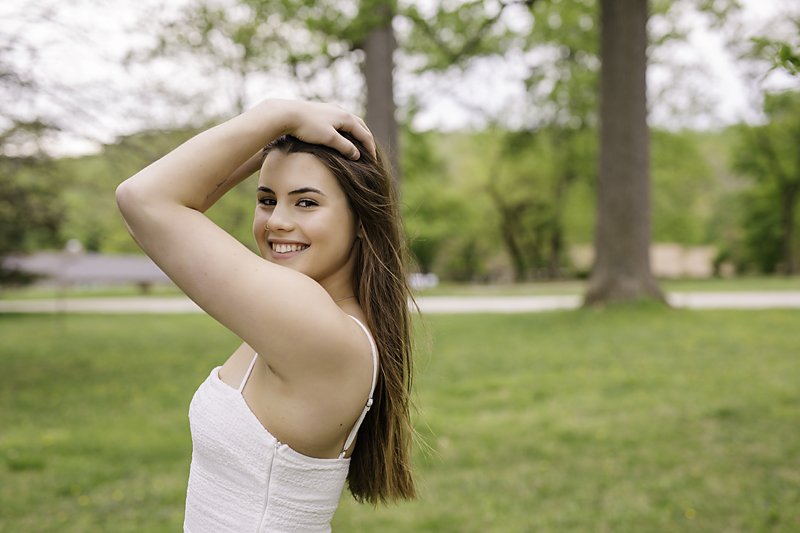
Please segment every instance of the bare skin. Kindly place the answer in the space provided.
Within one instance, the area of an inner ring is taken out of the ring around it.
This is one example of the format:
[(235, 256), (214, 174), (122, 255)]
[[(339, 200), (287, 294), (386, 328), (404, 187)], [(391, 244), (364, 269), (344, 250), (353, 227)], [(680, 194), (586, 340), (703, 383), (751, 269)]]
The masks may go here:
[(260, 356), (244, 391), (245, 401), (264, 427), (279, 440), (308, 457), (336, 458), (368, 395), (372, 377), (372, 358), (368, 339), (348, 314), (363, 320), (363, 313), (353, 297), (351, 251), (359, 228), (334, 177), (318, 160), (307, 154), (269, 154), (260, 175), (258, 199), (253, 232), (262, 255), (254, 254), (202, 214), (222, 195), (257, 169), (259, 148), (285, 133), (315, 144), (329, 145), (349, 157), (358, 158), (356, 148), (336, 131), (348, 131), (374, 152), (372, 135), (360, 119), (333, 105), (288, 101), (265, 101), (247, 112), (197, 136), (118, 186), (116, 198), (129, 230), (141, 247), (197, 305), (244, 340), (223, 366), (218, 377), (227, 384), (237, 388), (255, 352)]

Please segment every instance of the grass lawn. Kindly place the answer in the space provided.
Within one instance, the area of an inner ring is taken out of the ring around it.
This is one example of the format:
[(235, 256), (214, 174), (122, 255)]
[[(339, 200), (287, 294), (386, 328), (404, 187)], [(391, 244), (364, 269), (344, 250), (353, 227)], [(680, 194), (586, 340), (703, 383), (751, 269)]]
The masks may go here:
[[(511, 284), (465, 284), (443, 283), (434, 288), (420, 291), (419, 294), (425, 296), (534, 296), (583, 294), (586, 289), (586, 280), (567, 280), (565, 281), (547, 281)], [(729, 279), (691, 279), (663, 280), (659, 282), (662, 290), (666, 292), (730, 292), (753, 291), (800, 291), (800, 276), (789, 277), (773, 276), (771, 277), (744, 277)]]
[[(799, 531), (800, 525), (800, 311), (686, 311), (637, 306), (599, 311), (588, 310), (521, 315), (438, 315), (425, 318), (418, 363), (416, 424), (422, 441), (415, 458), (420, 497), (417, 501), (378, 509), (356, 504), (346, 495), (334, 520), (334, 531), (524, 532)], [(73, 532), (99, 531), (172, 532), (180, 530), (191, 447), (187, 415), (189, 401), (198, 384), (236, 346), (234, 337), (205, 316), (0, 315), (0, 531)]]
[[(582, 280), (569, 280), (565, 281), (548, 281), (508, 284), (473, 284), (443, 283), (434, 288), (418, 291), (418, 295), (425, 296), (537, 296), (582, 294), (586, 288), (586, 282)], [(0, 300), (66, 298), (129, 297), (154, 296), (160, 297), (175, 296), (182, 296), (182, 292), (173, 285), (166, 284), (152, 286), (146, 294), (134, 285), (88, 286), (79, 286), (62, 289), (44, 286), (32, 286), (15, 288), (7, 287), (0, 287)], [(670, 292), (730, 292), (753, 291), (800, 291), (800, 277), (770, 276), (772, 277), (743, 277), (731, 279), (706, 279), (662, 280), (660, 284), (663, 291)]]
[(180, 296), (184, 295), (178, 288), (170, 283), (165, 283), (151, 286), (145, 293), (138, 287), (132, 284), (118, 285), (81, 286), (60, 288), (49, 286), (0, 287), (0, 300), (18, 300), (64, 298), (91, 298), (114, 297), (133, 297), (152, 296), (159, 297)]

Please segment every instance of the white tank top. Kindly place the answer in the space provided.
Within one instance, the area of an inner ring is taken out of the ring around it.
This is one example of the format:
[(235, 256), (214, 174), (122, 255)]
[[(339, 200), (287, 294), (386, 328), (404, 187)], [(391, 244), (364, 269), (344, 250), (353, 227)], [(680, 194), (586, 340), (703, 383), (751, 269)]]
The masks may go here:
[(365, 332), (370, 342), (373, 360), (373, 379), (369, 397), (363, 410), (348, 437), (338, 459), (323, 459), (306, 456), (281, 443), (267, 431), (249, 408), (241, 393), (253, 368), (257, 355), (253, 360), (238, 390), (221, 381), (218, 374), (220, 367), (216, 367), (197, 390), (190, 404), (189, 415), (193, 447), (186, 501), (184, 531), (192, 533), (231, 533), (300, 531), (307, 532), (328, 532), (348, 474), (350, 459), (344, 456), (371, 406), (377, 377), (377, 348), (367, 328), (356, 317), (351, 317)]

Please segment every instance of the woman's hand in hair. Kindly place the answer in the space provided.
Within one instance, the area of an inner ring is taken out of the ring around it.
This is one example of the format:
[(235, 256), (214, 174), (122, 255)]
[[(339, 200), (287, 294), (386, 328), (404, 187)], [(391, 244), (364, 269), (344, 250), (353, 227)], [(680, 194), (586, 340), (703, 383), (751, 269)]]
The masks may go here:
[(359, 159), (360, 153), (354, 144), (342, 136), (340, 132), (347, 132), (353, 135), (375, 157), (376, 150), (373, 136), (363, 120), (357, 116), (336, 105), (316, 102), (283, 100), (267, 100), (257, 107), (266, 106), (270, 113), (276, 113), (276, 119), (280, 121), (282, 134), (290, 135), (308, 143), (328, 146), (354, 160)]

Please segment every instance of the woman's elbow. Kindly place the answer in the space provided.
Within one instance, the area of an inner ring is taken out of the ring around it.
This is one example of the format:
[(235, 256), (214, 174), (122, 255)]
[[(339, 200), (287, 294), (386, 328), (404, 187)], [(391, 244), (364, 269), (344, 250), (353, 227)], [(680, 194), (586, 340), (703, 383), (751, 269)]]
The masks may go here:
[(131, 207), (136, 202), (132, 199), (135, 194), (134, 187), (131, 187), (130, 180), (126, 180), (118, 185), (115, 192), (116, 203), (120, 212), (124, 217)]
[(150, 211), (154, 202), (151, 194), (150, 196), (141, 184), (130, 178), (117, 186), (115, 196), (118, 208), (123, 218), (128, 222), (134, 219), (138, 219), (143, 217), (146, 211)]

